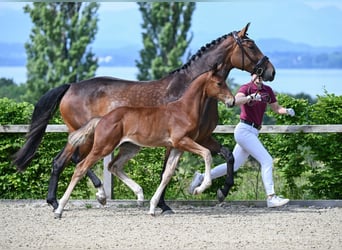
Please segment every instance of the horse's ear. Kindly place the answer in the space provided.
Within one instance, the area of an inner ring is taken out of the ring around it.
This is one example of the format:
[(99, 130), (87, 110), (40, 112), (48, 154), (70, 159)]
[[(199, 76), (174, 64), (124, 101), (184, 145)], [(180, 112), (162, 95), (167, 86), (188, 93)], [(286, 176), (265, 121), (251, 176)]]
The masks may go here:
[(247, 24), (239, 33), (239, 37), (242, 37), (247, 36), (247, 32), (250, 24), (250, 22), (248, 23)]

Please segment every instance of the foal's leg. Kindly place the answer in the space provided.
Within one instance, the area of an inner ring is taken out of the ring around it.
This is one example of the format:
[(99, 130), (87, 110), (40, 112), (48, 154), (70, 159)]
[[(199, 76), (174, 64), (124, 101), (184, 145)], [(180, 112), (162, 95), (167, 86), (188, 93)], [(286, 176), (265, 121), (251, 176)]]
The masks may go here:
[[(165, 199), (165, 195), (167, 187), (167, 184), (163, 190), (161, 195), (157, 206), (162, 209), (162, 214), (172, 214), (174, 213), (172, 209), (166, 204)], [(162, 181), (163, 175), (165, 171), (167, 164), (167, 163), (170, 153), (171, 148), (167, 148), (165, 155), (164, 164), (163, 162), (163, 167), (162, 171), (160, 175), (160, 181)]]
[(217, 197), (220, 202), (222, 202), (227, 196), (229, 192), (229, 191), (234, 184), (234, 158), (232, 153), (230, 150), (223, 146), (219, 143), (211, 136), (205, 140), (200, 143), (202, 145), (207, 148), (214, 154), (214, 153), (223, 156), (226, 161), (227, 165), (227, 173), (224, 184), (224, 187), (217, 190)]
[(211, 171), (212, 159), (211, 153), (209, 150), (198, 143), (194, 141), (190, 138), (188, 137), (184, 137), (174, 146), (181, 150), (190, 152), (198, 155), (202, 157), (205, 163), (205, 173), (203, 181), (199, 187), (198, 187), (194, 190), (194, 194), (200, 194), (209, 187), (210, 187), (212, 183), (210, 171)]
[[(52, 170), (49, 182), (47, 199), (47, 203), (51, 205), (55, 210), (58, 206), (57, 197), (56, 192), (57, 194), (59, 176), (63, 171), (70, 160), (72, 158), (76, 164), (77, 163), (80, 162), (89, 151), (92, 146), (88, 145), (82, 149), (87, 153), (80, 154), (78, 148), (75, 152), (75, 148), (71, 147), (67, 144), (59, 154), (54, 158), (53, 163)], [(106, 197), (103, 186), (101, 182), (97, 176), (89, 169), (87, 173), (94, 185), (98, 190), (96, 194), (97, 199), (101, 205), (106, 205)]]
[(108, 166), (108, 170), (114, 175), (116, 176), (130, 188), (137, 196), (137, 202), (139, 206), (143, 206), (144, 198), (143, 190), (139, 184), (138, 184), (129, 177), (127, 175), (123, 170), (124, 165), (140, 151), (140, 147), (134, 144), (129, 143), (125, 143), (121, 145), (120, 144), (119, 150), (120, 150), (117, 156), (110, 162)]
[[(102, 205), (105, 205), (107, 200), (105, 192), (104, 187), (101, 181), (92, 170), (93, 169), (88, 169), (88, 170), (86, 174), (90, 179), (97, 190), (96, 197), (97, 201)], [(87, 156), (92, 147), (92, 140), (90, 140), (90, 141), (83, 145), (79, 146), (75, 152), (72, 156), (72, 161), (77, 164), (83, 159)], [(80, 146), (81, 148), (83, 150), (80, 150)], [(83, 152), (82, 154), (79, 152)]]
[(165, 170), (162, 175), (162, 179), (160, 184), (150, 201), (150, 207), (149, 214), (150, 214), (154, 216), (155, 214), (155, 209), (163, 192), (164, 192), (166, 187), (170, 180), (177, 166), (179, 159), (181, 156), (183, 152), (175, 148), (172, 148), (169, 155), (168, 160), (166, 164)]
[[(76, 167), (74, 173), (66, 191), (61, 199), (57, 209), (55, 211), (55, 218), (61, 218), (62, 213), (65, 206), (68, 201), (73, 190), (76, 185), (81, 178), (86, 174), (87, 170), (99, 160), (103, 158), (107, 155), (114, 150), (118, 142), (118, 141), (111, 140), (107, 138), (106, 135), (99, 134), (97, 142), (94, 142), (92, 149), (85, 159), (80, 162)], [(66, 148), (73, 147), (68, 143)]]
[(55, 211), (55, 218), (61, 218), (63, 210), (69, 199), (74, 188), (79, 181), (86, 173), (89, 168), (102, 157), (98, 156), (100, 155), (96, 155), (90, 154), (82, 161), (76, 166), (74, 173), (68, 186), (64, 194), (60, 200), (58, 207)]

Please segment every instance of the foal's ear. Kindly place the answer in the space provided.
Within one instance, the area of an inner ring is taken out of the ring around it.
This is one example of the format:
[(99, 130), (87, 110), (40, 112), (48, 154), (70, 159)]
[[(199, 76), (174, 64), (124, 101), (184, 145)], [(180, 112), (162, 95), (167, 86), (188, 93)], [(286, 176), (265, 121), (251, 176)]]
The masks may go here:
[[(211, 75), (210, 73), (211, 77), (214, 77), (217, 81), (221, 81), (223, 78), (223, 72), (221, 71), (224, 67), (224, 64), (223, 63), (219, 64), (215, 63), (212, 68)], [(219, 79), (216, 79), (217, 78)]]
[(223, 63), (217, 64), (219, 63), (215, 63), (212, 68), (213, 74), (216, 74), (221, 71), (222, 68), (223, 70), (224, 64)]
[(211, 70), (211, 74), (209, 75), (213, 76), (217, 75), (220, 70), (222, 67), (222, 63), (220, 64), (216, 63), (212, 66)]
[(247, 36), (247, 32), (250, 24), (250, 22), (248, 23), (247, 24), (239, 33), (239, 37), (242, 37)]
[(212, 66), (212, 70), (214, 73), (218, 71), (218, 63), (216, 63)]

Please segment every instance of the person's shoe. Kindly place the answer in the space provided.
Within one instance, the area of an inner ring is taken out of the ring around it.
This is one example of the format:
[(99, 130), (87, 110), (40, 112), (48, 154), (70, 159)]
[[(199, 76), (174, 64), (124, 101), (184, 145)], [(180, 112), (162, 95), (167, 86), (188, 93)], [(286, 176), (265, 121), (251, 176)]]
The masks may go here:
[(269, 207), (269, 208), (282, 206), (288, 203), (289, 201), (289, 199), (283, 198), (281, 198), (275, 195), (271, 196), (273, 197), (267, 199), (267, 207)]
[(197, 171), (196, 171), (188, 190), (190, 194), (193, 194), (196, 187), (200, 186), (204, 178), (202, 174), (201, 174)]

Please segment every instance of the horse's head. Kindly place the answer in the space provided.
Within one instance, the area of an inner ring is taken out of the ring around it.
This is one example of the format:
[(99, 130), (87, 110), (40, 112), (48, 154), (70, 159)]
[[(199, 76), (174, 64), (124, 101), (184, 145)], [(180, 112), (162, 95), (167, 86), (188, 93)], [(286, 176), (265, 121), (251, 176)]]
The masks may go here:
[(212, 97), (224, 102), (227, 107), (233, 107), (235, 103), (235, 98), (228, 86), (225, 80), (226, 78), (221, 69), (224, 67), (223, 64), (218, 65), (216, 63), (208, 74), (207, 78), (206, 87), (206, 92), (209, 97)]
[(233, 48), (232, 53), (230, 56), (230, 62), (232, 66), (250, 72), (251, 74), (255, 73), (263, 78), (264, 81), (273, 81), (275, 76), (275, 69), (271, 62), (268, 59), (260, 50), (253, 40), (247, 36), (247, 31), (250, 24), (249, 22), (241, 31), (237, 32), (232, 32), (232, 35), (235, 41), (235, 44)]

